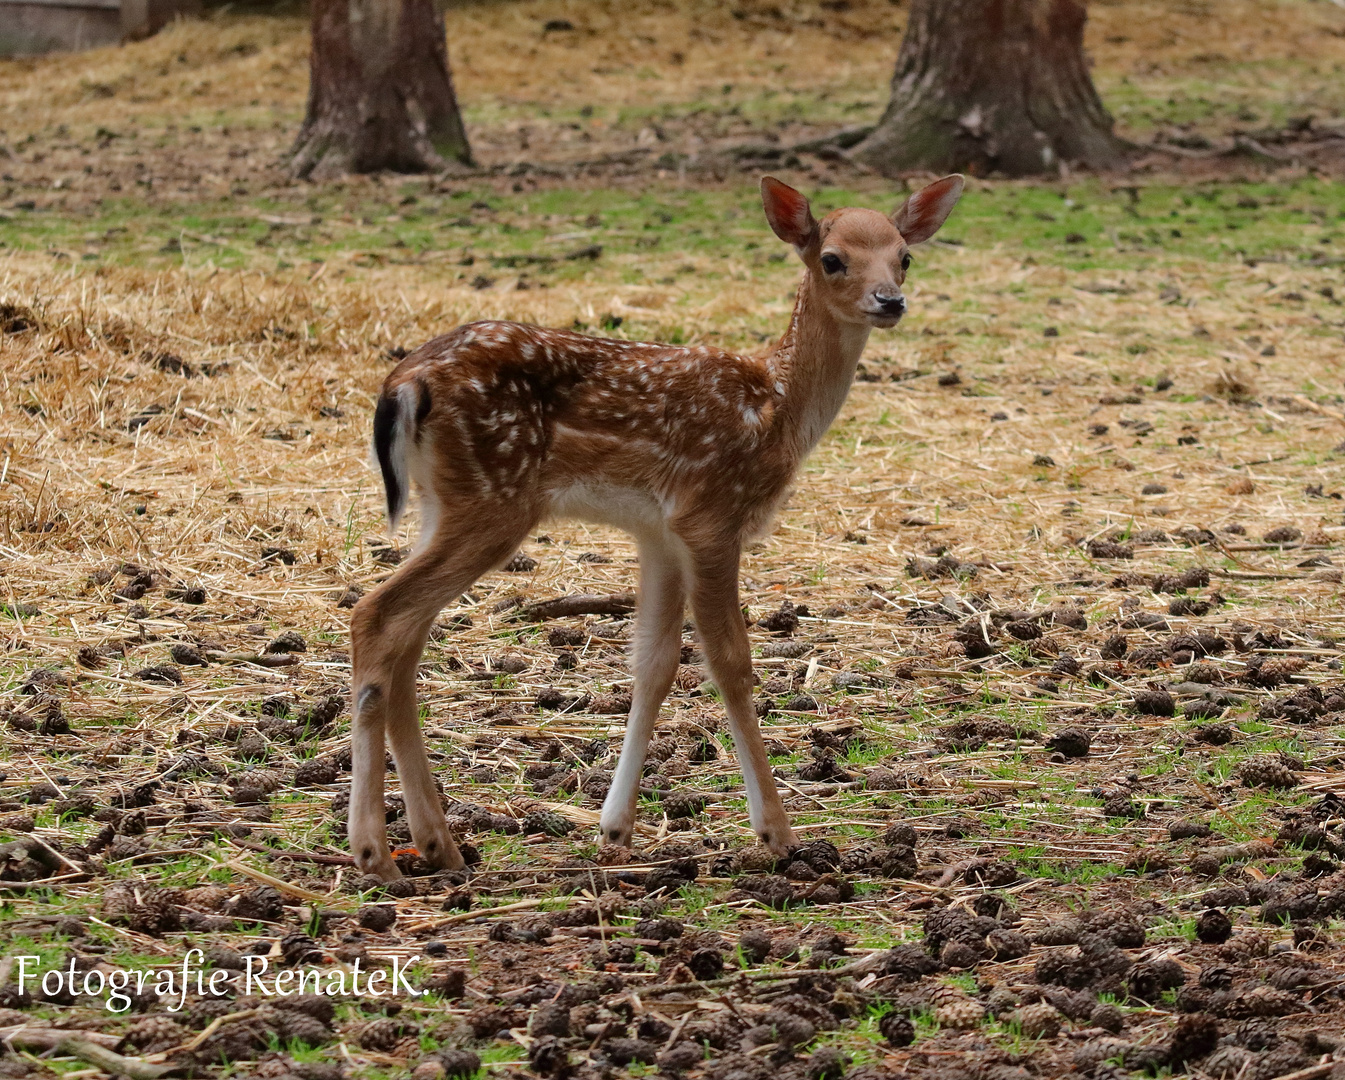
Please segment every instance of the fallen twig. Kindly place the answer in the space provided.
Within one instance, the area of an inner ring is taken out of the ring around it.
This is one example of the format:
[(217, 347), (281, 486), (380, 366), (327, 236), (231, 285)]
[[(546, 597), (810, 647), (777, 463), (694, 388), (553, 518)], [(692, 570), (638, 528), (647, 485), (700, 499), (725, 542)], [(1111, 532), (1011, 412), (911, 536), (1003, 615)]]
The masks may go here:
[(658, 994), (691, 990), (709, 990), (729, 986), (741, 981), (759, 982), (764, 981), (787, 981), (807, 976), (822, 975), (833, 977), (866, 974), (877, 969), (879, 959), (886, 951), (878, 950), (841, 967), (798, 969), (786, 971), (740, 972), (734, 975), (712, 980), (672, 983), (643, 988), (640, 992), (642, 997)]
[(329, 901), (331, 898), (325, 894), (315, 892), (292, 884), (250, 866), (240, 861), (231, 859), (222, 864), (227, 867), (272, 887), (279, 891), (297, 898), (314, 901)]
[(528, 900), (519, 902), (465, 912), (441, 919), (424, 921), (407, 927), (408, 932), (439, 928), (469, 921), (489, 915), (537, 908), (542, 904), (543, 900)]
[(225, 1014), (214, 1019), (198, 1034), (187, 1042), (161, 1052), (148, 1056), (147, 1061), (162, 1061), (175, 1054), (193, 1052), (202, 1045), (217, 1031), (226, 1024), (252, 1018), (257, 1014), (258, 1009), (249, 1009)]
[(606, 595), (588, 594), (576, 594), (531, 604), (518, 608), (514, 617), (531, 621), (542, 621), (550, 619), (583, 615), (617, 616), (632, 613), (635, 608), (635, 594), (631, 592)]
[(178, 1066), (154, 1064), (139, 1058), (125, 1057), (112, 1049), (121, 1039), (100, 1032), (20, 1027), (3, 1033), (3, 1040), (16, 1047), (51, 1051), (75, 1057), (91, 1064), (113, 1076), (121, 1075), (134, 1080), (156, 1080), (178, 1070)]

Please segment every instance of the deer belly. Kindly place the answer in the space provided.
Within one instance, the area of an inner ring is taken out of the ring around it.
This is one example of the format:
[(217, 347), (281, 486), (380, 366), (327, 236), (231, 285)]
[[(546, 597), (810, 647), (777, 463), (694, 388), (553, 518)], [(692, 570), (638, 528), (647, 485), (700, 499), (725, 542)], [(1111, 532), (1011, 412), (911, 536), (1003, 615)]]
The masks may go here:
[(551, 517), (577, 519), (592, 523), (614, 526), (636, 535), (665, 532), (666, 528), (666, 516), (661, 505), (649, 492), (615, 485), (575, 483), (559, 489), (550, 496), (549, 513)]

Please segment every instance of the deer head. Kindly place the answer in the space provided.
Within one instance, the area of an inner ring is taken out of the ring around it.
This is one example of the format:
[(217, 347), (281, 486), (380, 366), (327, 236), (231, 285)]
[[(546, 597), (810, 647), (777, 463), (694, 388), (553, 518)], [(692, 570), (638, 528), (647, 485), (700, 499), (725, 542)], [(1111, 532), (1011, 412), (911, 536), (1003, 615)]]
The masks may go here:
[(838, 209), (816, 222), (804, 195), (773, 177), (764, 177), (760, 185), (766, 217), (776, 235), (793, 246), (807, 269), (811, 290), (838, 322), (877, 328), (893, 328), (905, 313), (907, 304), (901, 289), (911, 262), (909, 247), (929, 240), (945, 222), (963, 192), (964, 178), (951, 174), (910, 195), (890, 217), (866, 208)]

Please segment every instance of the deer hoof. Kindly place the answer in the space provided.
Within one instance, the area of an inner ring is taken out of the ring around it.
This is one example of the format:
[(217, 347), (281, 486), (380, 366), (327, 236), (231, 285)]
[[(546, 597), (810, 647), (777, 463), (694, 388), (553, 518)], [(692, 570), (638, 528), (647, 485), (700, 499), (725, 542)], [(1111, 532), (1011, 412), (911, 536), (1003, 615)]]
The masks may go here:
[(629, 847), (631, 843), (632, 827), (628, 825), (612, 825), (600, 824), (600, 840), (601, 844)]
[(354, 859), (356, 867), (363, 874), (374, 876), (385, 882), (399, 879), (403, 876), (394, 863), (386, 845), (367, 844), (362, 846), (356, 846)]
[(758, 834), (762, 843), (775, 855), (784, 858), (800, 847), (799, 842), (790, 828), (776, 830), (768, 829), (761, 830)]
[(425, 862), (436, 869), (445, 870), (462, 870), (466, 868), (466, 863), (457, 845), (445, 831), (424, 841), (416, 840), (416, 846)]

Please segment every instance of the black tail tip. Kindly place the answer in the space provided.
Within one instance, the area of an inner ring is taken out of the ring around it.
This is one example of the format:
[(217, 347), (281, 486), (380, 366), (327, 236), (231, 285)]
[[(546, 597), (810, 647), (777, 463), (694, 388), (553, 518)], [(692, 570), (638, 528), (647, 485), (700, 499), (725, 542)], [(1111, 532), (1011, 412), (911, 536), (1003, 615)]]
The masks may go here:
[(388, 515), (390, 522), (397, 519), (404, 497), (392, 457), (392, 447), (395, 436), (399, 413), (398, 403), (394, 397), (384, 394), (379, 399), (376, 405), (373, 426), (374, 446), (385, 488)]

